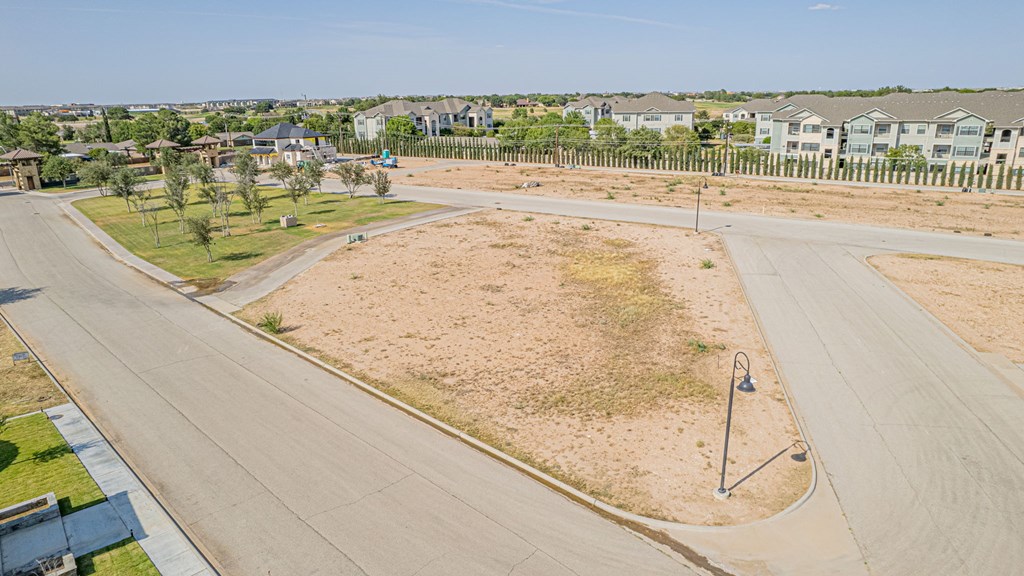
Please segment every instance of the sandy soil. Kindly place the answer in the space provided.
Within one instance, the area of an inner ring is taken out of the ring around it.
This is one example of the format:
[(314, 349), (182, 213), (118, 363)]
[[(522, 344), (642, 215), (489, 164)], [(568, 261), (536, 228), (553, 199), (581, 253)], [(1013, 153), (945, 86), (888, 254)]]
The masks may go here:
[(914, 254), (872, 256), (868, 261), (917, 302), (978, 351), (1000, 353), (1019, 365), (1024, 363), (1024, 298), (1021, 291), (1024, 280), (1024, 266)]
[(67, 401), (66, 397), (56, 387), (42, 369), (34, 360), (20, 361), (16, 364), (12, 361), (12, 354), (19, 352), (24, 352), (25, 348), (0, 319), (0, 415), (14, 416), (55, 406)]
[[(702, 193), (702, 204), (705, 209), (870, 224), (892, 227), (977, 234), (990, 233), (996, 237), (1024, 239), (1024, 197), (995, 195), (870, 188), (825, 184), (775, 182), (745, 179), (709, 178), (709, 188)], [(508, 167), (496, 164), (445, 168), (401, 178), (401, 184), (498, 191), (619, 202), (655, 204), (693, 208), (696, 202), (695, 191), (700, 177), (622, 173), (587, 170), (571, 170), (548, 167)], [(542, 182), (539, 188), (517, 189), (523, 182), (531, 180)]]
[[(267, 310), (285, 314), (286, 338), (375, 383), (379, 387), (611, 503), (641, 514), (699, 524), (726, 524), (758, 520), (783, 509), (806, 491), (811, 464), (795, 462), (797, 430), (737, 279), (719, 239), (713, 235), (692, 236), (681, 230), (496, 211), (481, 213), (379, 237), (337, 252), (240, 314), (251, 321)], [(748, 352), (759, 392), (737, 395), (728, 479), (731, 485), (783, 449), (791, 448), (736, 488), (730, 501), (717, 502), (711, 494), (718, 481), (731, 357), (738, 349)], [(704, 258), (715, 264), (703, 269)]]

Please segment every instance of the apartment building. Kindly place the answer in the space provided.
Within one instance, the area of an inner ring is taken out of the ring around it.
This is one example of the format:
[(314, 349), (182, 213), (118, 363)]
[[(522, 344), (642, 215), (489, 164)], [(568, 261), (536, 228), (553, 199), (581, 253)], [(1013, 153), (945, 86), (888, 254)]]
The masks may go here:
[(951, 161), (959, 163), (987, 163), (995, 165), (1024, 166), (1024, 92), (991, 91), (971, 94), (952, 92), (924, 93), (897, 93), (875, 98), (809, 96), (778, 101), (779, 107), (771, 112), (771, 151), (793, 157), (801, 155), (817, 155), (824, 158), (841, 157), (849, 159), (883, 157), (892, 149), (904, 145), (914, 146), (932, 164), (943, 165)]
[(446, 98), (438, 101), (428, 102), (412, 102), (404, 100), (392, 100), (364, 111), (356, 113), (353, 117), (356, 137), (362, 139), (373, 139), (383, 134), (387, 121), (395, 116), (408, 116), (425, 136), (440, 136), (442, 130), (451, 129), (457, 125), (473, 128), (493, 129), (492, 108), (478, 105), (459, 98)]
[(623, 100), (612, 106), (612, 119), (629, 130), (645, 127), (660, 132), (671, 126), (682, 125), (692, 129), (695, 110), (694, 104), (689, 101), (680, 101), (661, 93), (654, 92), (638, 98)]
[(612, 111), (614, 106), (625, 101), (615, 96), (604, 98), (606, 97), (589, 96), (576, 101), (568, 102), (563, 108), (563, 118), (573, 112), (578, 112), (583, 116), (586, 121), (588, 126), (593, 127), (596, 122), (603, 119), (612, 117)]

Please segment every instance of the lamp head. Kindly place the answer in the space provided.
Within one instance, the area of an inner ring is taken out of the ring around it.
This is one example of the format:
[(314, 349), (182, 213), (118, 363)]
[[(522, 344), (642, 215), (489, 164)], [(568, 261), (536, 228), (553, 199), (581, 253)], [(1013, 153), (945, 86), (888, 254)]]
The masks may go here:
[(702, 187), (704, 189), (708, 189), (709, 187), (707, 181), (705, 180)]
[(740, 383), (737, 385), (737, 389), (742, 392), (749, 393), (755, 392), (755, 388), (751, 379), (749, 373), (746, 373)]

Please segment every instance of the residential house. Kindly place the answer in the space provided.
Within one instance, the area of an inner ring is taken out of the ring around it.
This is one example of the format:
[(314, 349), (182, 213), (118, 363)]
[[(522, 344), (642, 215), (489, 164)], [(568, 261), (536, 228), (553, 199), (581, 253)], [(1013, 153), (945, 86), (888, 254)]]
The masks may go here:
[(220, 146), (225, 147), (253, 146), (253, 133), (248, 131), (238, 131), (236, 132), (219, 132), (214, 135), (216, 137), (220, 140)]
[(441, 100), (429, 102), (412, 102), (404, 100), (392, 100), (364, 111), (356, 113), (353, 117), (356, 137), (362, 139), (372, 139), (382, 135), (389, 119), (398, 116), (407, 116), (425, 136), (440, 136), (443, 130), (449, 130), (456, 126), (463, 126), (471, 128), (493, 129), (492, 108), (478, 105), (459, 98), (450, 97)]
[(629, 130), (645, 127), (660, 132), (671, 126), (682, 125), (692, 129), (695, 110), (693, 103), (688, 101), (680, 101), (658, 92), (653, 92), (639, 98), (633, 99), (624, 99), (612, 105), (612, 119)]
[(578, 112), (582, 114), (587, 123), (587, 125), (593, 127), (597, 121), (606, 118), (611, 118), (613, 106), (624, 101), (617, 97), (588, 96), (576, 101), (568, 102), (563, 108), (562, 118), (573, 112)]
[(336, 148), (330, 143), (324, 134), (288, 123), (280, 123), (270, 128), (253, 136), (253, 147), (249, 152), (256, 160), (258, 166), (267, 167), (279, 161), (295, 166), (314, 159), (325, 161), (334, 159), (337, 154)]
[(1024, 92), (989, 91), (967, 94), (952, 92), (920, 93), (897, 93), (871, 98), (817, 96), (794, 102), (790, 100), (772, 113), (771, 151), (794, 157), (802, 155), (819, 155), (824, 158), (840, 157), (849, 159), (883, 157), (892, 149), (904, 145), (914, 146), (931, 164), (944, 165), (948, 162), (1024, 166)]
[(520, 98), (516, 100), (515, 107), (520, 108), (536, 107), (540, 107), (543, 105), (538, 102), (532, 101), (526, 98)]

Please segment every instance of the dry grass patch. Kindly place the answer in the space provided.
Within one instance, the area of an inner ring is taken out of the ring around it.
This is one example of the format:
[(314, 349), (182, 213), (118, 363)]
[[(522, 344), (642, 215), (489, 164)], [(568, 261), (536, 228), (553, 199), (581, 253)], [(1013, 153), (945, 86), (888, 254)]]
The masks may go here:
[(870, 257), (869, 262), (917, 302), (977, 350), (983, 352), (996, 352), (1019, 364), (1024, 364), (1024, 304), (1021, 294), (1024, 266), (984, 261), (952, 258), (921, 254), (896, 254)]
[[(738, 479), (794, 440), (797, 433), (746, 301), (718, 237), (673, 229), (494, 211), (384, 235), (337, 252), (240, 314), (251, 322), (268, 310), (289, 310), (285, 338), (391, 394), (603, 500), (641, 514), (709, 525), (760, 519), (784, 508), (806, 490), (810, 465), (781, 458), (745, 482), (728, 502), (715, 502), (709, 489), (717, 483), (729, 364), (735, 350), (747, 350), (757, 371), (760, 393), (737, 400), (730, 478)], [(711, 255), (721, 265), (706, 271), (698, 263)]]
[(0, 320), (0, 415), (12, 416), (40, 410), (62, 404), (67, 401), (62, 392), (56, 387), (37, 363), (32, 359), (15, 364), (12, 359), (13, 353), (26, 351), (20, 342), (4, 323)]

